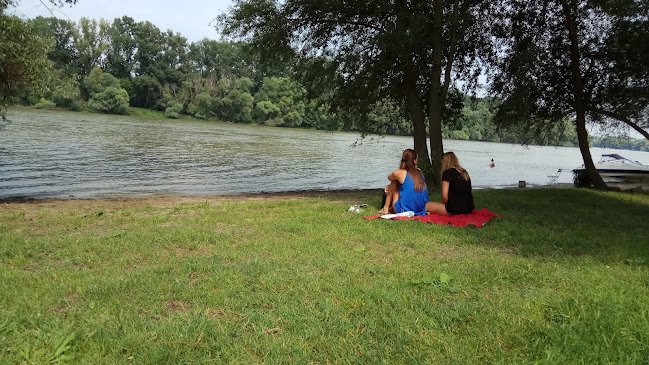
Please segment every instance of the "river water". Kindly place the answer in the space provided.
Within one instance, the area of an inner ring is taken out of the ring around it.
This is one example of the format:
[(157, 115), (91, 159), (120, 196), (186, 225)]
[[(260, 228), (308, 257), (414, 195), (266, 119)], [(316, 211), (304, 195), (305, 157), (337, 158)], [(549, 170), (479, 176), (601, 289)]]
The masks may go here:
[[(308, 190), (358, 189), (381, 188), (387, 183), (386, 175), (398, 167), (402, 150), (412, 147), (412, 137), (369, 136), (362, 140), (357, 133), (332, 132), (196, 121), (165, 121), (126, 116), (15, 109), (7, 113), (12, 122), (0, 130), (0, 198), (90, 198), (171, 194), (210, 195)], [(555, 174), (558, 169), (564, 169), (557, 182), (572, 183), (572, 169), (583, 164), (578, 148), (523, 146), (497, 143), (445, 140), (445, 151), (455, 151), (462, 164), (470, 173), (474, 188), (499, 188), (517, 186), (520, 180), (526, 181), (528, 186), (545, 185), (549, 175)], [(611, 150), (592, 148), (592, 155), (597, 161), (602, 153), (617, 153), (649, 165), (649, 152)], [(493, 168), (488, 167), (492, 157), (497, 165)]]

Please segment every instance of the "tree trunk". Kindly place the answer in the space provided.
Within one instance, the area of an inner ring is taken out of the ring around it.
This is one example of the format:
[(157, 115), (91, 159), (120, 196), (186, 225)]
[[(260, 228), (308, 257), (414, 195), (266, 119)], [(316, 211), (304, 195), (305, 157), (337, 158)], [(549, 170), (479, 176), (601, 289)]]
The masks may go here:
[[(426, 143), (427, 137), (425, 125), (425, 116), (422, 104), (417, 87), (417, 81), (418, 77), (411, 52), (407, 52), (403, 58), (402, 62), (404, 69), (404, 78), (403, 83), (407, 106), (408, 113), (413, 126), (413, 134), (414, 144), (413, 148), (416, 152), (418, 156), (418, 166), (423, 170), (426, 181), (430, 181), (434, 178), (431, 174), (431, 163)], [(397, 18), (397, 26), (405, 32), (408, 20), (406, 15), (409, 14), (406, 0), (399, 1), (399, 10)]]
[(444, 0), (434, 0), (433, 46), (433, 53), (432, 80), (430, 95), (429, 128), (432, 172), (433, 177), (429, 181), (431, 188), (438, 190), (441, 186), (441, 156), (444, 151), (441, 130), (441, 113), (444, 100), (444, 95), (441, 82), (442, 68), (442, 48), (443, 44), (442, 37)]
[(580, 66), (580, 58), (579, 43), (577, 25), (570, 6), (567, 0), (561, 0), (564, 15), (569, 36), (570, 46), (571, 68), (574, 91), (574, 104), (576, 115), (576, 129), (579, 147), (582, 155), (586, 171), (596, 189), (601, 190), (607, 190), (608, 188), (596, 169), (589, 149), (588, 134), (586, 127), (586, 108), (583, 90), (583, 83)]
[(430, 182), (433, 177), (430, 173), (432, 171), (431, 164), (426, 143), (427, 138), (425, 124), (425, 117), (422, 105), (417, 88), (416, 81), (416, 75), (411, 62), (406, 65), (406, 69), (404, 73), (404, 85), (409, 114), (413, 125), (414, 150), (418, 153), (418, 166), (424, 171), (425, 179)]

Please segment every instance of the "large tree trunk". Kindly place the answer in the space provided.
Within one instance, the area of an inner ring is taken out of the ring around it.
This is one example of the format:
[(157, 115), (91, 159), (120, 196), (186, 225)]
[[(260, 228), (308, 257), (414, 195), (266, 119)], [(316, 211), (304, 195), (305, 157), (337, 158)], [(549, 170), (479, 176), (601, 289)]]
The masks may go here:
[[(427, 146), (426, 144), (427, 136), (425, 125), (425, 116), (423, 107), (417, 87), (417, 83), (418, 75), (413, 60), (412, 54), (409, 51), (402, 60), (404, 75), (403, 83), (407, 106), (409, 116), (413, 126), (413, 134), (414, 144), (413, 148), (416, 152), (418, 156), (418, 165), (424, 173), (426, 181), (430, 181), (433, 177), (431, 174), (432, 169)], [(399, 1), (399, 10), (397, 18), (397, 26), (405, 32), (408, 20), (407, 15), (409, 12), (406, 0)]]
[(570, 46), (571, 70), (573, 78), (574, 96), (574, 104), (576, 115), (576, 129), (579, 147), (582, 155), (586, 171), (596, 189), (601, 190), (607, 190), (608, 188), (596, 169), (590, 152), (588, 138), (588, 133), (586, 129), (586, 108), (583, 90), (583, 83), (580, 66), (580, 58), (579, 43), (577, 25), (570, 6), (567, 0), (561, 0), (564, 15), (569, 36)]
[(432, 172), (433, 177), (429, 181), (431, 187), (435, 189), (439, 189), (441, 185), (441, 156), (444, 151), (441, 130), (441, 113), (444, 100), (444, 94), (441, 81), (442, 69), (442, 48), (443, 44), (442, 37), (444, 0), (434, 0), (433, 46), (433, 53), (432, 80), (430, 95), (429, 128)]
[(430, 173), (432, 170), (426, 140), (425, 116), (417, 88), (416, 81), (416, 76), (412, 62), (406, 65), (404, 81), (404, 85), (409, 114), (413, 125), (414, 149), (417, 153), (418, 157), (418, 165), (424, 172), (426, 181), (430, 181), (433, 177)]

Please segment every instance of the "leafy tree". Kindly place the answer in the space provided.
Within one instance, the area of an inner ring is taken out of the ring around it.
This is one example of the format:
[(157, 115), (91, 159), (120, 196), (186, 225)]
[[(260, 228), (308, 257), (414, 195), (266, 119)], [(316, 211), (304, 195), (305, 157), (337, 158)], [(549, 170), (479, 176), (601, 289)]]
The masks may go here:
[(256, 65), (258, 61), (254, 56), (245, 51), (245, 46), (241, 43), (237, 43), (211, 40), (206, 39), (190, 44), (187, 58), (191, 71), (200, 73), (204, 78), (210, 75), (218, 80), (223, 78), (230, 79), (245, 77), (251, 78), (258, 77)]
[(88, 76), (83, 79), (82, 86), (82, 94), (84, 98), (89, 99), (96, 94), (105, 91), (106, 88), (111, 87), (115, 88), (120, 89), (121, 87), (120, 81), (109, 73), (103, 72), (101, 68), (95, 66), (92, 70)]
[(108, 46), (105, 51), (106, 60), (105, 61), (105, 67), (106, 71), (121, 79), (126, 79), (131, 78), (135, 68), (135, 56), (137, 49), (137, 43), (135, 37), (135, 29), (137, 25), (133, 18), (124, 15), (123, 17), (114, 19), (111, 26), (107, 29), (108, 42)]
[[(225, 34), (249, 40), (254, 48), (265, 51), (265, 59), (271, 61), (285, 61), (303, 55), (309, 57), (323, 56), (332, 61), (337, 71), (337, 105), (355, 109), (362, 116), (373, 103), (387, 97), (404, 104), (413, 125), (414, 147), (419, 155), (419, 161), (432, 185), (439, 185), (441, 177), (441, 153), (443, 149), (441, 134), (442, 114), (449, 88), (461, 77), (468, 82), (475, 81), (477, 49), (491, 42), (481, 23), (484, 8), (491, 2), (477, 0), (389, 1), (327, 1), (289, 0), (281, 2), (270, 0), (243, 0), (237, 2), (230, 14), (219, 17), (221, 29)], [(426, 143), (426, 123), (428, 119), (431, 154), (434, 158), (432, 167)], [(273, 110), (264, 100), (263, 109)]]
[(610, 1), (582, 0), (535, 0), (531, 1), (511, 0), (504, 3), (503, 21), (494, 22), (494, 33), (500, 36), (503, 47), (493, 88), (504, 100), (496, 116), (498, 124), (510, 126), (521, 123), (530, 135), (542, 136), (552, 132), (568, 118), (573, 119), (578, 142), (588, 174), (596, 189), (606, 189), (606, 185), (596, 170), (592, 159), (586, 127), (587, 122), (610, 122), (612, 117), (628, 122), (645, 114), (649, 93), (649, 61), (646, 57), (647, 46), (645, 41), (649, 36), (647, 24), (647, 5), (633, 0)]
[(265, 78), (260, 90), (255, 95), (255, 115), (262, 124), (276, 126), (297, 127), (301, 126), (305, 110), (305, 91), (303, 87), (290, 79), (284, 77), (280, 78)]
[(169, 106), (165, 109), (165, 117), (172, 119), (178, 119), (180, 116), (181, 111), (182, 113), (183, 106), (181, 103), (175, 102), (171, 102)]
[(400, 135), (412, 135), (412, 125), (403, 112), (403, 108), (392, 100), (390, 99), (384, 99), (374, 104), (367, 116), (368, 122), (364, 124), (365, 132), (381, 134)]
[(108, 45), (108, 31), (109, 25), (107, 21), (103, 19), (97, 21), (93, 19), (81, 18), (76, 28), (74, 28), (72, 35), (77, 54), (74, 63), (76, 73), (82, 76), (89, 74), (92, 69), (101, 65), (102, 56)]
[(48, 58), (54, 62), (54, 67), (58, 69), (64, 69), (70, 76), (76, 72), (72, 64), (78, 56), (73, 36), (75, 25), (73, 22), (52, 17), (45, 18), (40, 16), (29, 21), (32, 28), (37, 35), (44, 38), (54, 40), (54, 46), (48, 53)]
[(135, 65), (134, 72), (136, 76), (143, 76), (145, 75), (153, 77), (159, 80), (165, 78), (162, 74), (158, 72), (155, 64), (158, 57), (162, 50), (162, 35), (159, 29), (153, 24), (147, 21), (142, 22), (138, 22), (134, 29), (134, 37), (137, 51), (134, 57)]
[(224, 96), (220, 98), (215, 98), (215, 108), (218, 114), (221, 119), (239, 123), (248, 123), (252, 121), (253, 97), (250, 93), (253, 84), (251, 80), (245, 77), (237, 79), (233, 82), (229, 82), (225, 79), (221, 79), (217, 85), (220, 92)]
[[(15, 102), (18, 93), (35, 88), (42, 88), (45, 77), (52, 64), (47, 58), (47, 54), (51, 46), (51, 41), (37, 36), (29, 25), (17, 17), (0, 14), (0, 112)], [(4, 3), (0, 10), (4, 10)], [(2, 116), (4, 121), (4, 112)]]
[(155, 77), (144, 75), (132, 79), (132, 88), (135, 94), (133, 96), (131, 100), (131, 104), (136, 107), (152, 109), (158, 109), (161, 107), (160, 103), (162, 96), (162, 86)]
[(103, 91), (93, 95), (88, 102), (89, 107), (99, 112), (113, 114), (126, 114), (129, 103), (129, 98), (128, 94), (125, 90), (110, 86)]
[(40, 109), (52, 109), (56, 107), (55, 103), (44, 98), (41, 98), (39, 102), (35, 105), (35, 108)]
[(203, 93), (198, 94), (194, 100), (190, 103), (187, 110), (189, 114), (201, 119), (206, 119), (213, 115), (213, 106), (214, 102), (210, 94), (205, 92), (201, 92)]

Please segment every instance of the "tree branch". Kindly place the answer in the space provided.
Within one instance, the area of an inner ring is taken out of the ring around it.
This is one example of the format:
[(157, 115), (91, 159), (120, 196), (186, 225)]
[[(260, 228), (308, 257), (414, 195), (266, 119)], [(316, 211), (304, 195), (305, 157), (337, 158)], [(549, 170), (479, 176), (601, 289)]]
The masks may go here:
[(620, 121), (628, 125), (649, 140), (649, 133), (632, 121), (627, 117), (623, 115), (608, 111), (603, 109), (595, 108), (590, 108), (590, 110), (594, 112)]
[(455, 0), (453, 9), (453, 16), (451, 28), (451, 37), (449, 47), (449, 53), (447, 57), (447, 61), (445, 69), (444, 83), (441, 92), (442, 96), (442, 100), (444, 100), (447, 94), (450, 85), (450, 81), (452, 68), (457, 42), (457, 30), (458, 24), (459, 4), (459, 0)]

